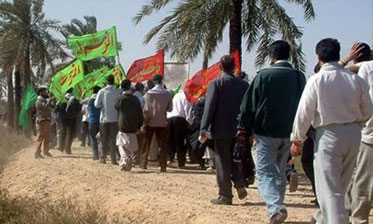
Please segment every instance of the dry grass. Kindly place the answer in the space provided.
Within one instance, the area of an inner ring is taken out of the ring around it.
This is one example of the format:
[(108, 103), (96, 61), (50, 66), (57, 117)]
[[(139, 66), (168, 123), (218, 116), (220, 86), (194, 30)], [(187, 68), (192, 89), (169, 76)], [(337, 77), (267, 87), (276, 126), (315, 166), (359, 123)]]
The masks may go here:
[[(60, 200), (53, 204), (42, 202), (31, 198), (21, 197), (12, 197), (4, 189), (0, 189), (0, 223), (3, 224), (60, 224), (93, 224), (120, 223), (117, 218), (109, 219), (97, 206), (88, 203), (84, 206), (79, 205), (74, 203), (70, 200)], [(0, 173), (4, 166), (9, 160), (11, 156), (32, 143), (31, 141), (25, 137), (9, 131), (0, 123), (0, 131), (1, 135), (0, 140)]]
[(28, 139), (24, 136), (18, 135), (11, 131), (7, 130), (7, 129), (1, 122), (0, 125), (0, 131), (1, 135), (0, 140), (0, 173), (2, 168), (5, 164), (6, 164), (10, 157), (21, 149), (26, 147), (26, 146), (31, 144), (31, 140)]
[(95, 206), (88, 204), (85, 207), (74, 203), (69, 200), (62, 200), (53, 205), (46, 203), (42, 203), (30, 198), (12, 198), (5, 191), (0, 191), (0, 223), (9, 224), (17, 223), (18, 224), (58, 224), (104, 224), (108, 223), (119, 224), (118, 219), (113, 219), (109, 221), (108, 217), (99, 212)]

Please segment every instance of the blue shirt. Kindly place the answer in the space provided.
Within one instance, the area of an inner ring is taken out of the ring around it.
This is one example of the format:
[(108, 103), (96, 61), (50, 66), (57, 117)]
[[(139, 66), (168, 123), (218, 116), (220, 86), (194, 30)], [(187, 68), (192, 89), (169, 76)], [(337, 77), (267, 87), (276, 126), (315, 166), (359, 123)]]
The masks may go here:
[(100, 108), (96, 108), (94, 104), (95, 98), (97, 96), (93, 95), (89, 101), (88, 106), (88, 120), (89, 124), (96, 124), (100, 123), (100, 113), (101, 109)]

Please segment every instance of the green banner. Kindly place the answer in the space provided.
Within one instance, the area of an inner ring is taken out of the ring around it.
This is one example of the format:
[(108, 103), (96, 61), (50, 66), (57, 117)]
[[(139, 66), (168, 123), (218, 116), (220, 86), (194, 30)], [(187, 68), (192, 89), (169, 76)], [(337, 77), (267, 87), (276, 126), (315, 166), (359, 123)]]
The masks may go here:
[(22, 107), (19, 116), (19, 125), (23, 127), (24, 130), (30, 130), (31, 123), (31, 119), (28, 115), (28, 111), (36, 102), (38, 96), (35, 90), (29, 85), (27, 85), (24, 96), (22, 102)]
[(74, 36), (68, 38), (68, 43), (73, 49), (75, 56), (79, 59), (86, 61), (94, 59), (100, 57), (112, 57), (118, 55), (118, 45), (116, 32), (116, 28), (112, 26), (112, 28), (95, 33), (81, 36)]
[(174, 96), (175, 95), (180, 91), (180, 90), (182, 86), (183, 85), (179, 85), (178, 87), (172, 90)]
[(60, 76), (60, 84), (63, 95), (64, 94), (71, 88), (72, 88), (81, 81), (84, 80), (84, 75), (83, 62), (80, 60), (75, 60), (75, 61), (65, 68), (56, 74)]
[[(94, 71), (84, 76), (84, 80), (80, 81), (79, 83), (75, 85), (73, 91), (73, 95), (78, 98), (76, 99), (89, 98), (93, 93), (93, 87), (96, 86), (96, 81), (101, 79), (105, 79), (106, 75), (109, 71), (108, 67), (105, 66), (100, 69)], [(98, 86), (102, 87), (106, 84), (99, 81), (97, 85)]]
[(61, 76), (57, 74), (52, 78), (51, 83), (49, 90), (53, 95), (55, 99), (60, 102), (66, 102), (66, 97), (65, 99), (64, 93), (60, 84), (61, 80)]
[(120, 64), (116, 66), (106, 74), (108, 75), (106, 76), (113, 75), (115, 79), (115, 85), (120, 85), (120, 84), (123, 79), (126, 79), (126, 75), (121, 65)]
[(96, 86), (96, 85), (101, 87), (105, 85), (105, 82), (99, 80), (105, 79), (106, 77), (106, 75), (109, 71), (108, 67), (104, 67), (98, 70), (94, 71), (90, 73), (85, 76), (85, 92), (92, 90), (93, 87)]

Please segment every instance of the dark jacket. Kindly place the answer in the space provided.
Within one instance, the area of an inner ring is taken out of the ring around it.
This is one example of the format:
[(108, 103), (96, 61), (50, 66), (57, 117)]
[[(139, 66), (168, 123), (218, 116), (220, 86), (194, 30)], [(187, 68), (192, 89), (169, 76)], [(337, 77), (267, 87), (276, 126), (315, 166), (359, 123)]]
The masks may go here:
[(58, 103), (55, 111), (56, 111), (58, 117), (63, 121), (68, 120), (72, 120), (76, 119), (81, 110), (81, 105), (78, 100), (74, 97), (73, 99), (69, 100), (69, 103), (62, 103), (60, 102)]
[(255, 134), (276, 138), (286, 138), (290, 137), (292, 126), (300, 98), (306, 82), (306, 79), (303, 73), (293, 69), (293, 67), (287, 62), (280, 62), (258, 72), (252, 84), (246, 93), (242, 102), (241, 111), (239, 118), (239, 125), (249, 131), (254, 130)]
[(201, 131), (208, 131), (211, 125), (211, 133), (213, 138), (223, 138), (234, 137), (237, 131), (237, 117), (240, 111), (240, 105), (243, 97), (248, 87), (248, 83), (239, 78), (237, 78), (232, 75), (225, 74), (221, 77), (211, 82), (208, 88), (203, 116), (201, 124)]
[(203, 97), (193, 104), (192, 108), (193, 124), (193, 128), (200, 128), (203, 115), (205, 103), (205, 98)]
[(128, 133), (134, 133), (138, 131), (141, 127), (143, 124), (143, 116), (141, 103), (137, 97), (133, 95), (128, 93), (124, 93), (118, 97), (116, 101), (115, 108), (118, 111), (119, 115), (119, 119), (118, 123), (119, 129), (121, 132)]

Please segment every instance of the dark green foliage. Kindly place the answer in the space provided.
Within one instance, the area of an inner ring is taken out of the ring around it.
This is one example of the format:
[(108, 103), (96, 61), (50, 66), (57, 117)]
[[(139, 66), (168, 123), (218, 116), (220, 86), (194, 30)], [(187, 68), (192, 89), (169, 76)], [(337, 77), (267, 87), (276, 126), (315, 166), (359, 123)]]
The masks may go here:
[[(196, 58), (198, 54), (204, 51), (204, 56), (210, 57), (222, 40), (224, 31), (227, 25), (233, 24), (232, 18), (240, 18), (231, 16), (233, 10), (233, 5), (240, 1), (232, 0), (185, 0), (181, 1), (169, 0), (151, 0), (149, 4), (144, 5), (140, 11), (133, 19), (136, 25), (140, 22), (147, 16), (159, 11), (164, 8), (172, 2), (178, 2), (177, 6), (169, 12), (159, 24), (148, 32), (145, 37), (144, 42), (148, 43), (157, 36), (157, 49), (163, 48), (169, 51), (173, 57), (174, 56), (181, 60), (192, 60)], [(297, 69), (305, 70), (305, 60), (301, 48), (300, 39), (302, 36), (302, 31), (293, 21), (284, 8), (275, 0), (242, 0), (241, 21), (242, 33), (242, 37), (234, 37), (235, 41), (239, 38), (244, 38), (246, 42), (246, 51), (252, 50), (254, 46), (258, 45), (256, 65), (261, 67), (265, 62), (268, 56), (267, 52), (269, 44), (276, 38), (281, 38), (289, 42), (291, 46), (291, 59)], [(305, 20), (309, 21), (316, 17), (311, 0), (287, 0), (287, 2), (300, 5), (304, 8)]]

